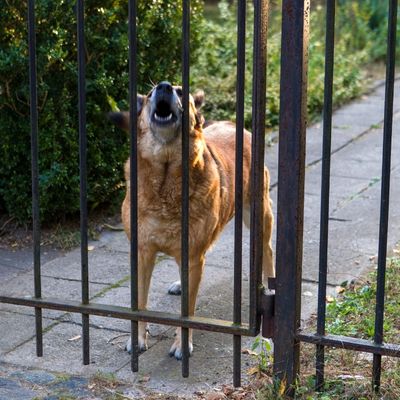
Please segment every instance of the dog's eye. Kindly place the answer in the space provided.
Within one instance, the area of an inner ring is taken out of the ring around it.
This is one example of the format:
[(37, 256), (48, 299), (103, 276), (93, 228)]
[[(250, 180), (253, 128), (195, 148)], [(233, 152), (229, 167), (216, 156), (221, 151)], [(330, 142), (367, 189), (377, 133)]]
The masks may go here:
[(181, 88), (177, 88), (176, 91), (177, 95), (180, 97), (182, 97), (182, 93), (183, 95), (182, 90)]

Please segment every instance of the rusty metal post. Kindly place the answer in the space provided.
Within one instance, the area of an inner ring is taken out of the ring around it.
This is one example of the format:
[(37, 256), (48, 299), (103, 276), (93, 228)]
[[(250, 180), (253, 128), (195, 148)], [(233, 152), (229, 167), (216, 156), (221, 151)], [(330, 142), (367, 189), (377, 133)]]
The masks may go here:
[(276, 280), (275, 315), (274, 368), (274, 376), (286, 385), (287, 394), (293, 395), (293, 385), (299, 373), (299, 340), (295, 337), (300, 324), (301, 298), (301, 278), (302, 268), (305, 156), (306, 120), (307, 107), (306, 102), (308, 31), (310, 6), (308, 0), (283, 0), (282, 11), (282, 39), (280, 101), (279, 156), (277, 235), (276, 260), (277, 275)]

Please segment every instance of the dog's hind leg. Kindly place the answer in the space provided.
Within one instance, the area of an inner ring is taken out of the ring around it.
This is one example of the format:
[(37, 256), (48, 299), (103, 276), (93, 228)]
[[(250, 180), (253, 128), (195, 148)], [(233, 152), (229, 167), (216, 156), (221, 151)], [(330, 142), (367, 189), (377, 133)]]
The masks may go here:
[(272, 241), (273, 222), (274, 220), (269, 193), (266, 193), (264, 197), (264, 207), (263, 224), (264, 228), (263, 233), (263, 282), (265, 287), (268, 288), (268, 277), (275, 277), (275, 270), (273, 258)]
[[(204, 268), (205, 260), (204, 254), (199, 257), (193, 258), (190, 260), (189, 275), (189, 316), (193, 316), (194, 314), (197, 296)], [(181, 332), (181, 328), (177, 328), (176, 333), (176, 337), (174, 342), (170, 349), (169, 354), (172, 358), (173, 355), (178, 360), (182, 359)], [(189, 354), (192, 354), (193, 348), (192, 333), (192, 329), (189, 329)]]
[[(140, 247), (138, 257), (138, 308), (142, 310), (146, 309), (149, 289), (152, 274), (154, 267), (156, 255), (156, 251), (147, 247), (145, 251)], [(138, 341), (139, 351), (143, 352), (143, 351), (147, 350), (147, 324), (143, 322), (139, 322), (138, 333)], [(126, 345), (126, 349), (130, 354), (132, 350), (132, 343), (130, 337)]]

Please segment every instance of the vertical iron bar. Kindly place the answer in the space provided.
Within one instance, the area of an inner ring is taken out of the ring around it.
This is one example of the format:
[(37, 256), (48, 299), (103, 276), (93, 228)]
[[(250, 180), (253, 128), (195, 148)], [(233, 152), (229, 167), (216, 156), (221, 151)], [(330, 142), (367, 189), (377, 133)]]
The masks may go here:
[[(28, 32), (29, 54), (30, 100), (30, 118), (31, 140), (31, 157), (32, 179), (32, 212), (33, 234), (34, 281), (34, 289), (35, 297), (41, 298), (41, 269), (40, 246), (40, 221), (39, 198), (39, 179), (38, 156), (38, 120), (37, 97), (37, 78), (36, 55), (35, 18), (35, 0), (29, 0), (28, 5)], [(43, 355), (42, 308), (35, 308), (36, 351), (38, 358)]]
[(259, 330), (260, 324), (260, 302), (262, 271), (263, 245), (263, 223), (260, 223), (263, 219), (264, 181), (264, 159), (265, 135), (266, 91), (266, 56), (267, 34), (268, 4), (268, 0), (254, 0), (254, 37), (253, 68), (252, 137), (251, 180), (251, 200), (250, 233), (250, 316), (249, 323), (251, 328)]
[(285, 384), (287, 393), (293, 396), (293, 385), (299, 372), (299, 341), (294, 337), (300, 325), (302, 257), (303, 247), (304, 191), (305, 161), (306, 117), (307, 62), (309, 13), (310, 9), (309, 0), (283, 0), (282, 9), (282, 40), (281, 63), (280, 98), (278, 198), (276, 261), (277, 276), (276, 281), (275, 318), (274, 362), (274, 374), (276, 378)]
[[(385, 281), (387, 246), (388, 224), (389, 208), (390, 186), (391, 150), (392, 136), (393, 114), (394, 81), (395, 75), (396, 32), (397, 18), (397, 0), (389, 0), (389, 8), (387, 42), (386, 81), (383, 138), (382, 175), (381, 192), (380, 217), (378, 261), (377, 285), (375, 319), (375, 327), (374, 342), (382, 345), (383, 339), (384, 304), (385, 290)], [(372, 383), (375, 390), (379, 391), (380, 386), (381, 366), (381, 355), (374, 354), (373, 359), (373, 374)]]
[[(130, 115), (129, 121), (130, 141), (130, 190), (130, 220), (130, 255), (131, 277), (130, 287), (131, 289), (131, 306), (132, 310), (138, 310), (138, 181), (137, 172), (138, 168), (137, 159), (137, 67), (136, 59), (137, 53), (137, 30), (136, 26), (137, 12), (137, 4), (136, 0), (129, 0), (129, 63), (129, 93)], [(132, 345), (131, 360), (131, 369), (134, 373), (138, 371), (138, 357), (139, 353), (138, 344), (138, 321), (131, 321), (131, 341)]]
[[(326, 29), (325, 52), (324, 102), (323, 119), (323, 134), (322, 167), (321, 202), (320, 215), (320, 236), (319, 261), (318, 311), (317, 324), (317, 332), (320, 336), (325, 334), (326, 300), (326, 291), (328, 266), (327, 262), (328, 248), (329, 212), (330, 176), (331, 152), (332, 112), (333, 77), (334, 67), (334, 44), (335, 22), (335, 0), (327, 0), (326, 5)], [(324, 346), (316, 345), (316, 390), (322, 390), (324, 381)]]
[[(238, 26), (237, 39), (237, 73), (236, 96), (236, 139), (235, 162), (235, 227), (234, 250), (234, 267), (233, 322), (236, 324), (241, 324), (242, 280), (242, 237), (243, 215), (243, 151), (244, 117), (245, 65), (246, 17), (246, 0), (239, 0), (237, 7), (237, 22)], [(233, 382), (235, 387), (241, 386), (241, 336), (233, 335)]]
[[(78, 55), (78, 94), (79, 100), (78, 104), (79, 112), (79, 139), (80, 147), (79, 151), (80, 157), (80, 224), (81, 246), (81, 268), (82, 290), (82, 304), (89, 304), (89, 284), (88, 261), (88, 239), (87, 228), (88, 224), (87, 205), (87, 144), (86, 121), (86, 85), (85, 76), (86, 72), (85, 57), (85, 42), (84, 19), (84, 0), (78, 0), (77, 5), (77, 21)], [(89, 350), (89, 314), (82, 314), (83, 364), (88, 365), (90, 361)]]
[[(182, 26), (183, 30), (182, 35), (183, 48), (182, 57), (182, 82), (183, 98), (182, 96), (183, 108), (182, 139), (182, 218), (181, 241), (181, 281), (182, 285), (181, 304), (181, 316), (186, 318), (189, 314), (189, 93), (190, 89), (189, 85), (190, 61), (190, 0), (183, 0), (182, 21)], [(182, 362), (182, 377), (189, 377), (189, 332), (188, 328), (181, 328)]]

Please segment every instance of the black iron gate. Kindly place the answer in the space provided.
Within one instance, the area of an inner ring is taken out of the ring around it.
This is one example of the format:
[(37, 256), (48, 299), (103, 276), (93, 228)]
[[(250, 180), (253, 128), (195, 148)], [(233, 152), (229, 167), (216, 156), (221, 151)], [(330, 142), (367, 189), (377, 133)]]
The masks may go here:
[[(397, 0), (389, 0), (388, 45), (382, 178), (381, 219), (379, 238), (378, 288), (377, 296), (375, 342), (325, 334), (325, 300), (326, 290), (331, 126), (335, 0), (327, 0), (326, 67), (325, 82), (323, 164), (318, 319), (317, 334), (300, 333), (300, 301), (302, 270), (302, 249), (305, 158), (307, 59), (310, 0), (282, 0), (282, 39), (277, 242), (276, 256), (277, 278), (271, 284), (276, 290), (276, 297), (261, 290), (262, 240), (262, 224), (256, 223), (261, 219), (263, 204), (265, 110), (266, 106), (266, 49), (268, 0), (254, 0), (253, 104), (251, 232), (250, 237), (250, 317), (246, 324), (241, 319), (242, 265), (242, 216), (244, 95), (246, 0), (238, 0), (236, 143), (236, 169), (233, 321), (216, 320), (188, 315), (188, 258), (189, 202), (188, 149), (188, 135), (182, 135), (182, 303), (180, 315), (138, 309), (137, 268), (137, 170), (136, 49), (136, 15), (137, 1), (129, 0), (129, 86), (131, 157), (131, 309), (89, 302), (89, 267), (88, 262), (86, 153), (87, 149), (85, 100), (84, 0), (77, 0), (80, 173), (82, 299), (74, 301), (42, 297), (40, 263), (39, 187), (38, 154), (38, 123), (35, 24), (35, 0), (28, 0), (28, 20), (32, 162), (33, 233), (34, 241), (34, 296), (19, 298), (0, 296), (0, 302), (35, 307), (37, 356), (43, 356), (42, 308), (82, 314), (83, 363), (88, 365), (90, 357), (89, 315), (96, 315), (131, 320), (132, 348), (132, 371), (138, 371), (138, 321), (181, 326), (183, 345), (182, 376), (187, 377), (189, 372), (188, 328), (227, 333), (233, 335), (234, 358), (233, 379), (236, 386), (240, 385), (241, 336), (255, 336), (260, 332), (261, 315), (264, 315), (263, 331), (265, 336), (271, 336), (274, 330), (274, 372), (277, 378), (284, 381), (289, 391), (299, 373), (299, 349), (301, 341), (317, 344), (317, 389), (322, 387), (324, 372), (324, 346), (331, 346), (374, 353), (374, 386), (379, 388), (381, 355), (400, 356), (400, 345), (383, 344), (383, 330), (384, 289), (389, 197), (390, 157), (393, 108), (393, 97)], [(183, 104), (189, 104), (190, 16), (190, 0), (183, 0), (182, 38), (183, 42), (182, 63)], [(188, 114), (183, 112), (183, 130), (187, 133), (189, 124)], [(272, 328), (272, 309), (276, 311)]]
[[(34, 248), (34, 297), (0, 297), (0, 302), (34, 307), (36, 319), (36, 344), (37, 356), (43, 356), (42, 308), (81, 313), (82, 319), (83, 364), (90, 364), (90, 350), (89, 317), (95, 315), (131, 320), (132, 350), (131, 371), (138, 371), (138, 321), (166, 324), (182, 327), (182, 375), (187, 378), (189, 370), (188, 328), (233, 334), (234, 352), (233, 380), (236, 386), (240, 386), (241, 362), (241, 336), (254, 336), (259, 333), (261, 318), (260, 311), (261, 297), (268, 300), (261, 291), (262, 244), (263, 231), (262, 224), (257, 223), (263, 216), (264, 157), (266, 66), (267, 0), (254, 0), (253, 102), (252, 171), (251, 183), (254, 195), (251, 200), (250, 267), (250, 313), (248, 322), (241, 321), (242, 264), (242, 223), (244, 92), (246, 13), (246, 0), (238, 1), (237, 74), (236, 185), (236, 211), (234, 265), (233, 321), (229, 321), (189, 316), (188, 303), (189, 169), (189, 134), (182, 134), (182, 197), (181, 274), (182, 294), (180, 315), (138, 309), (138, 283), (137, 174), (137, 68), (136, 62), (137, 44), (137, 1), (129, 0), (129, 76), (130, 130), (131, 206), (131, 240), (130, 245), (131, 285), (131, 308), (126, 308), (89, 302), (88, 227), (87, 198), (87, 145), (86, 120), (85, 39), (84, 0), (77, 0), (76, 9), (77, 19), (78, 61), (78, 88), (80, 165), (81, 255), (81, 301), (68, 301), (61, 299), (42, 297), (41, 278), (38, 148), (38, 123), (35, 18), (35, 0), (28, 0), (28, 24), (32, 171), (33, 234)], [(185, 110), (189, 110), (190, 10), (190, 0), (183, 0), (182, 33), (182, 68), (183, 104)], [(184, 111), (182, 128), (184, 133), (189, 131), (189, 114)], [(263, 301), (267, 306), (271, 301)]]
[(331, 141), (332, 121), (332, 101), (335, 19), (335, 0), (326, 0), (325, 82), (324, 93), (322, 174), (320, 223), (319, 280), (317, 325), (316, 334), (303, 333), (300, 329), (301, 289), (302, 268), (305, 153), (305, 134), (308, 19), (309, 19), (309, 1), (283, 0), (282, 17), (281, 96), (280, 106), (278, 203), (276, 266), (277, 271), (276, 288), (274, 373), (280, 380), (284, 380), (289, 393), (293, 393), (293, 386), (299, 373), (299, 360), (300, 342), (316, 344), (316, 390), (322, 390), (324, 381), (324, 347), (332, 347), (373, 353), (373, 388), (379, 391), (381, 370), (381, 356), (400, 357), (400, 344), (383, 343), (383, 327), (389, 200), (392, 127), (393, 117), (393, 101), (395, 70), (396, 32), (398, 1), (388, 0), (388, 19), (385, 104), (383, 138), (382, 177), (380, 215), (377, 286), (375, 320), (375, 332), (373, 341), (325, 334), (328, 240)]

